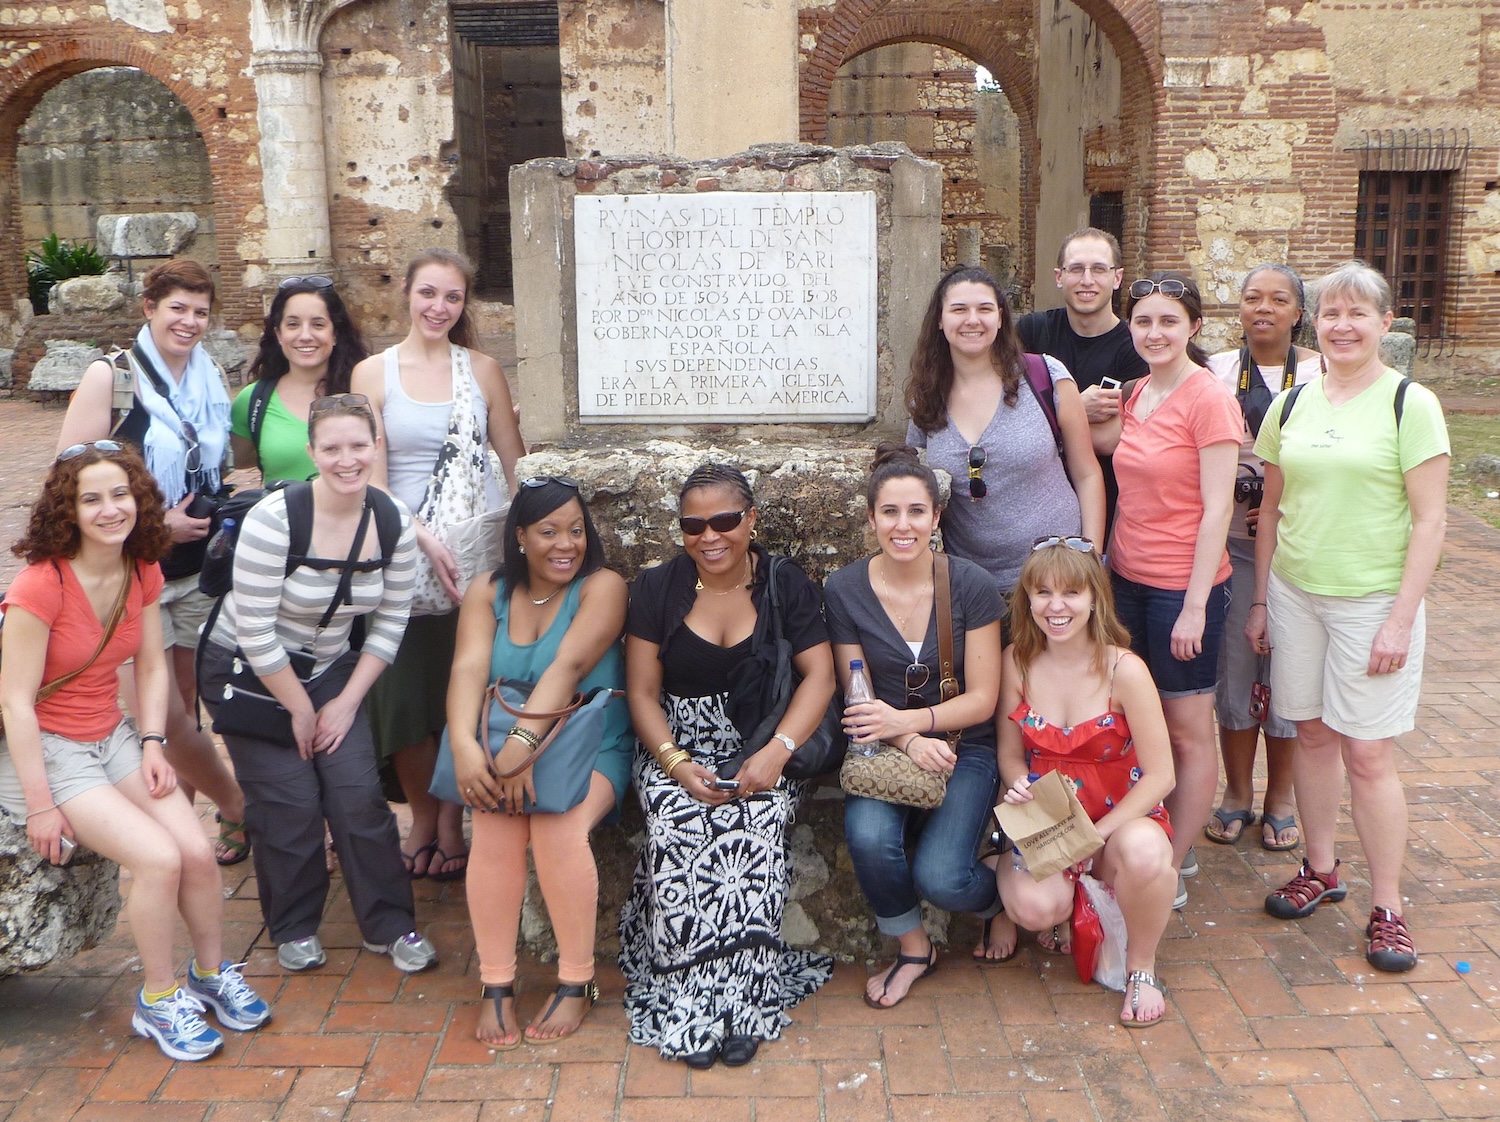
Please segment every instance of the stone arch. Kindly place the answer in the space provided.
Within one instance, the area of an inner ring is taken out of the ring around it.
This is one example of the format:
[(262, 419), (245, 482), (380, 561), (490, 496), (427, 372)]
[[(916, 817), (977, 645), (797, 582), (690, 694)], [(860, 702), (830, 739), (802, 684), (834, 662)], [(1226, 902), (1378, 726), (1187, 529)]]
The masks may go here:
[[(837, 0), (830, 9), (809, 9), (802, 12), (802, 30), (813, 44), (803, 52), (800, 85), (800, 130), (803, 141), (822, 142), (827, 138), (828, 99), (837, 70), (852, 57), (884, 42), (919, 40), (952, 47), (990, 69), (1006, 91), (1023, 129), (1023, 220), (1031, 227), (1040, 188), (1034, 171), (1039, 160), (1036, 38), (1038, 3), (1001, 4), (982, 17), (967, 6), (949, 6), (939, 0)], [(1131, 219), (1123, 242), (1127, 267), (1135, 268), (1145, 262), (1152, 182), (1155, 174), (1154, 129), (1163, 107), (1161, 55), (1154, 45), (1159, 41), (1160, 6), (1150, 0), (1072, 0), (1104, 33), (1121, 62), (1121, 127), (1131, 161), (1122, 181), (1108, 187), (1122, 190)], [(1034, 276), (1035, 254), (1031, 246), (1022, 261), (1024, 275)]]
[[(236, 187), (227, 176), (232, 169), (243, 169), (255, 150), (253, 141), (239, 144), (225, 136), (220, 114), (222, 97), (187, 83), (161, 56), (138, 45), (99, 35), (62, 39), (45, 44), (9, 64), (0, 80), (0, 241), (20, 246), (22, 237), (17, 150), (18, 131), (44, 94), (62, 80), (98, 67), (121, 66), (135, 67), (159, 82), (181, 101), (193, 118), (207, 150), (215, 205), (222, 231), (238, 229), (247, 210), (259, 202), (258, 192)], [(259, 316), (258, 301), (247, 300), (242, 285), (244, 266), (233, 237), (220, 237), (217, 252), (218, 284), (224, 316), (232, 322)], [(9, 310), (15, 299), (27, 291), (22, 255), (13, 254), (0, 261), (0, 309)]]

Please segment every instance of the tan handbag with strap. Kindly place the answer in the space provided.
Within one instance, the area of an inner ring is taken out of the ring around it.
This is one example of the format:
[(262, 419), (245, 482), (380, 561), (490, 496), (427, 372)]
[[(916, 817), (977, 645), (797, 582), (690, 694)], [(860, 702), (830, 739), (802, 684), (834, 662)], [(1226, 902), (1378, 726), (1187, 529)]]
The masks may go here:
[[(934, 809), (942, 803), (946, 793), (947, 774), (922, 769), (901, 748), (883, 741), (876, 756), (847, 756), (840, 770), (840, 783), (845, 793), (925, 810)], [(934, 597), (937, 614), (940, 668), (940, 696), (942, 701), (950, 700), (962, 691), (955, 670), (949, 559), (945, 554), (936, 554), (934, 560)], [(945, 734), (950, 746), (955, 748), (961, 733), (954, 731)]]

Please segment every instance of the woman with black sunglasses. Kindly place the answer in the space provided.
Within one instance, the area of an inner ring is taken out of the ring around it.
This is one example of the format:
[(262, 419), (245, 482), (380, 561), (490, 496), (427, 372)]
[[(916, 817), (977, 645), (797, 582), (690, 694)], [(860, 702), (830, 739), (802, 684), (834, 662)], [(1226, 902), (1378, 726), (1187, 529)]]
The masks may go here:
[[(1166, 804), (1175, 822), (1192, 824), (1173, 837), (1174, 858), (1184, 878), (1197, 873), (1196, 857), (1188, 860), (1194, 825), (1207, 819), (1218, 785), (1218, 759), (1214, 739), (1214, 704), (1231, 566), (1226, 548), (1240, 438), (1244, 422), (1235, 398), (1206, 367), (1207, 356), (1193, 340), (1202, 325), (1202, 302), (1196, 283), (1181, 273), (1157, 272), (1130, 285), (1127, 317), (1136, 347), (1150, 371), (1123, 400), (1120, 415), (1095, 430), (1111, 451), (1120, 494), (1108, 552), (1116, 609), (1131, 637), (1132, 649), (1145, 661), (1160, 693), (1169, 728), (1176, 785)], [(1173, 907), (1181, 908), (1188, 902), (1185, 881), (1180, 881)]]
[[(1105, 515), (1104, 483), (1079, 391), (1067, 370), (1056, 359), (1024, 356), (1005, 295), (991, 275), (977, 267), (957, 266), (942, 276), (929, 303), (913, 355), (904, 397), (911, 418), (906, 443), (927, 449), (927, 462), (953, 477), (952, 501), (946, 509), (943, 528), (945, 552), (974, 561), (991, 574), (1002, 597), (1009, 594), (1033, 540), (1040, 535), (1061, 531), (1102, 539)], [(1043, 361), (1051, 391), (1045, 404), (1028, 382), (1026, 363)]]
[[(800, 683), (776, 728), (764, 744), (746, 744), (726, 710), (735, 669), (752, 658), (758, 614), (768, 609), (766, 587), (772, 557), (754, 541), (757, 512), (745, 475), (727, 465), (707, 464), (690, 473), (678, 497), (684, 552), (661, 566), (643, 571), (633, 586), (627, 624), (626, 657), (628, 702), (641, 750), (637, 753), (633, 779), (647, 820), (644, 845), (630, 895), (621, 913), (621, 957), (631, 1041), (698, 1068), (749, 1063), (762, 1040), (777, 1038), (789, 1021), (786, 1011), (814, 992), (832, 975), (828, 957), (787, 949), (780, 935), (788, 888), (786, 832), (801, 791), (781, 777), (789, 758), (817, 730), (834, 690), (833, 664), (816, 585), (793, 563), (776, 565), (782, 633), (789, 642)], [(734, 780), (719, 780), (718, 768), (749, 748)]]
[[(1004, 962), (1015, 954), (1016, 929), (1000, 910), (993, 867), (977, 859), (979, 839), (996, 796), (998, 780), (995, 719), (999, 682), (1001, 605), (993, 580), (977, 565), (959, 558), (949, 558), (954, 670), (962, 692), (942, 701), (933, 537), (942, 513), (936, 477), (909, 446), (883, 445), (877, 450), (867, 489), (868, 519), (880, 552), (830, 574), (825, 584), (826, 610), (837, 668), (846, 690), (851, 660), (864, 661), (877, 699), (847, 707), (844, 726), (858, 743), (893, 743), (923, 769), (949, 776), (944, 801), (931, 812), (857, 795), (845, 796), (845, 834), (859, 883), (875, 911), (879, 932), (900, 942), (896, 962), (870, 979), (864, 998), (873, 1008), (888, 1009), (903, 1001), (913, 984), (934, 970), (937, 953), (922, 924), (921, 900), (949, 911), (977, 913), (984, 926), (975, 961)], [(946, 737), (949, 730), (961, 734), (954, 745)]]

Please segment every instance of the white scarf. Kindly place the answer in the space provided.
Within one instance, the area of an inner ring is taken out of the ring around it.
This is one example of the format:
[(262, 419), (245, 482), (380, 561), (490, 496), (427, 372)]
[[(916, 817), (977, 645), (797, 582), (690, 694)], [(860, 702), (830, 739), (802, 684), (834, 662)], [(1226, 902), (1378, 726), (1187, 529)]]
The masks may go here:
[[(145, 460), (169, 508), (178, 504), (189, 491), (218, 492), (221, 468), (229, 435), (231, 402), (218, 368), (200, 344), (192, 347), (181, 380), (175, 383), (151, 336), (149, 324), (142, 327), (135, 340), (168, 388), (170, 401), (159, 394), (144, 372), (137, 380), (136, 395), (152, 418), (144, 440)], [(186, 464), (187, 446), (178, 412), (194, 426), (200, 443), (201, 468), (190, 482), (187, 478)]]

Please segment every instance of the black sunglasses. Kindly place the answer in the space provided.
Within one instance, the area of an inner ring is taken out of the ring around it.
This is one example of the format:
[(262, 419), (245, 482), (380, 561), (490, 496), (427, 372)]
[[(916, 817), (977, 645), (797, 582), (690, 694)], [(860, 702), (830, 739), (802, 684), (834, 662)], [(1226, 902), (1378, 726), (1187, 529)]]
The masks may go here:
[(300, 285), (321, 289), (334, 287), (335, 282), (331, 278), (321, 275), (308, 275), (304, 276), (289, 276), (278, 283), (278, 290)]
[(1142, 279), (1132, 282), (1128, 293), (1133, 300), (1143, 299), (1156, 292), (1170, 299), (1181, 300), (1186, 292), (1186, 284), (1180, 280), (1169, 278), (1157, 281)]
[(109, 454), (119, 453), (125, 450), (125, 445), (109, 439), (101, 439), (72, 445), (58, 453), (55, 462), (60, 463), (73, 459), (83, 454), (91, 447), (102, 453)]
[(919, 663), (912, 663), (905, 668), (906, 709), (925, 708), (927, 704), (918, 691), (929, 682), (931, 672), (929, 667), (925, 664)]
[(521, 481), (520, 486), (527, 489), (534, 489), (546, 486), (554, 483), (575, 491), (580, 491), (579, 483), (571, 478), (563, 476), (543, 475), (529, 478)]
[(735, 511), (718, 512), (706, 518), (691, 516), (680, 516), (678, 521), (681, 530), (685, 535), (694, 536), (701, 535), (709, 528), (720, 534), (731, 532), (742, 523), (747, 511), (742, 509)]
[(971, 500), (981, 499), (987, 495), (988, 487), (981, 474), (987, 459), (985, 451), (982, 446), (972, 445), (968, 453), (968, 465), (969, 491)]
[(1089, 539), (1079, 536), (1048, 535), (1035, 539), (1032, 548), (1033, 553), (1050, 547), (1063, 546), (1082, 553), (1091, 554), (1095, 551), (1094, 543)]

